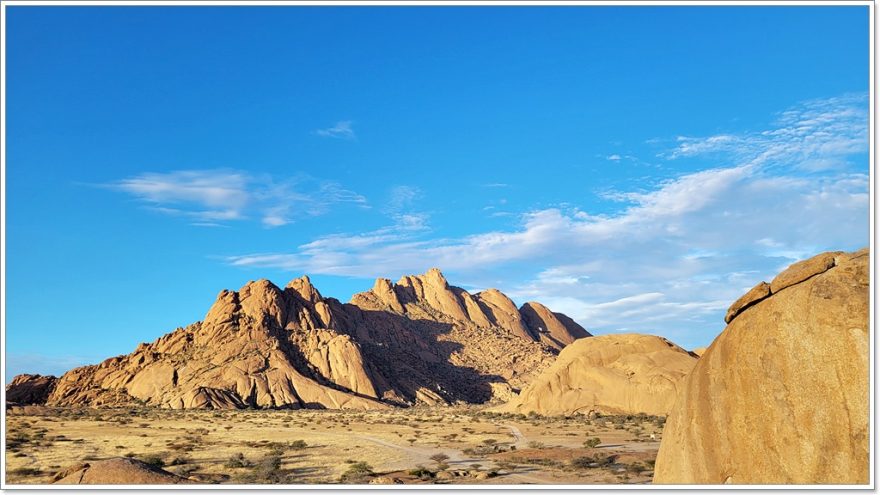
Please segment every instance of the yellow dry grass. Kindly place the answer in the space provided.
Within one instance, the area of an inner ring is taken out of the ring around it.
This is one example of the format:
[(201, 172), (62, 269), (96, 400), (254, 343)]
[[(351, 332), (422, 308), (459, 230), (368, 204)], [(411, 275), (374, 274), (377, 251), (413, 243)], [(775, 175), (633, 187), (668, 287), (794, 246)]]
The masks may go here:
[[(419, 408), (377, 412), (330, 411), (315, 410), (181, 411), (149, 409), (60, 409), (30, 407), (7, 410), (7, 484), (50, 484), (55, 473), (75, 463), (125, 456), (162, 463), (165, 469), (204, 483), (340, 483), (340, 477), (357, 462), (369, 463), (374, 474), (355, 478), (357, 482), (450, 483), (538, 483), (577, 484), (650, 482), (652, 462), (657, 452), (662, 425), (649, 418), (617, 419), (618, 425), (604, 419), (590, 421), (583, 417), (549, 418), (487, 413), (475, 407)], [(610, 456), (616, 461), (599, 467), (572, 466), (574, 458)], [(440, 473), (422, 480), (408, 472), (419, 465)], [(584, 448), (584, 440), (598, 436), (603, 443), (596, 449)], [(446, 468), (430, 458), (439, 452), (448, 456)], [(279, 468), (266, 468), (274, 455), (280, 459)], [(306, 447), (297, 447), (297, 441), (305, 442)], [(229, 461), (237, 456), (243, 463)]]

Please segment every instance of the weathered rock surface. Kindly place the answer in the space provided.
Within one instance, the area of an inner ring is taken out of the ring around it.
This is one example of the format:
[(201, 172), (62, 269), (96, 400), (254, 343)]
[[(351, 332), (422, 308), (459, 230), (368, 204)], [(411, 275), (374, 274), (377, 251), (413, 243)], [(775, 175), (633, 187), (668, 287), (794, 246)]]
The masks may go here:
[[(503, 400), (551, 363), (557, 350), (575, 338), (590, 335), (581, 327), (563, 315), (553, 313), (535, 302), (522, 314), (505, 295), (493, 290), (474, 295), (448, 284), (441, 272), (433, 268), (424, 275), (403, 277), (396, 285), (385, 279), (377, 280), (372, 290), (355, 295), (349, 305), (321, 295), (306, 276), (293, 280), (283, 290), (266, 280), (250, 282), (238, 291), (222, 291), (202, 321), (180, 328), (151, 343), (141, 343), (133, 353), (69, 371), (46, 388), (45, 396), (34, 397), (37, 404), (106, 406), (135, 404), (171, 408), (324, 408), (381, 409), (392, 405), (433, 404)], [(22, 377), (8, 390), (26, 397), (39, 381), (35, 377)], [(532, 329), (527, 319), (547, 330)]]
[(100, 461), (93, 461), (72, 466), (57, 475), (54, 484), (105, 484), (109, 485), (120, 484), (185, 484), (191, 482), (187, 479), (137, 460), (126, 458), (116, 458)]
[(850, 254), (829, 252), (793, 265), (778, 275), (770, 285), (771, 294), (738, 314), (715, 340), (683, 383), (674, 407), (668, 419), (656, 463), (654, 483), (722, 483), (745, 484), (807, 483), (864, 484), (869, 482), (869, 254), (867, 249)]
[(729, 308), (725, 316), (725, 323), (729, 323), (737, 315), (748, 307), (770, 296), (771, 290), (771, 286), (765, 282), (760, 282), (733, 303)]
[(670, 411), (681, 379), (688, 374), (698, 360), (690, 353), (661, 337), (635, 334), (619, 334), (598, 336), (576, 341), (563, 349), (555, 363), (524, 389), (519, 396), (499, 409), (506, 411), (524, 413), (534, 412), (545, 415), (562, 415), (597, 412), (608, 414), (635, 414), (640, 413), (664, 415)]
[(564, 314), (554, 313), (545, 306), (536, 302), (527, 302), (519, 309), (529, 330), (539, 336), (540, 340), (555, 348), (560, 350), (577, 339), (589, 336), (585, 329)]
[(6, 400), (19, 405), (40, 404), (45, 403), (49, 396), (56, 386), (57, 377), (50, 375), (46, 376), (35, 374), (23, 374), (15, 377), (6, 387)]

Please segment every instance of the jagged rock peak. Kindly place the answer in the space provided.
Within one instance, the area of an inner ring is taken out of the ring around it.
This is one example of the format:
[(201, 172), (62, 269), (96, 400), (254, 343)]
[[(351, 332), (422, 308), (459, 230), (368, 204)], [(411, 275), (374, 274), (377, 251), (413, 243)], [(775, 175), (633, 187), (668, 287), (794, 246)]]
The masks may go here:
[(448, 287), (448, 283), (445, 277), (439, 268), (433, 267), (428, 270), (423, 276), (424, 279), (432, 285), (445, 288)]
[(300, 277), (293, 280), (288, 283), (287, 288), (294, 290), (297, 293), (305, 300), (314, 303), (324, 300), (320, 293), (312, 284), (307, 274)]

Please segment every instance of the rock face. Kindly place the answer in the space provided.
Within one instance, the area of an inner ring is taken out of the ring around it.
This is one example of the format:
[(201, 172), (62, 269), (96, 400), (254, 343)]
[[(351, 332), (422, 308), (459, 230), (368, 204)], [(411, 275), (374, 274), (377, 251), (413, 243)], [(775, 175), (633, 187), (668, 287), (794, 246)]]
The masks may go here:
[[(306, 276), (293, 280), (283, 290), (266, 280), (250, 282), (238, 291), (222, 291), (202, 321), (180, 328), (151, 343), (140, 344), (133, 353), (69, 371), (56, 380), (35, 403), (104, 406), (136, 404), (170, 408), (344, 408), (365, 410), (417, 404), (443, 404), (461, 401), (476, 403), (504, 399), (551, 363), (556, 352), (567, 343), (590, 334), (570, 319), (531, 302), (519, 311), (505, 295), (493, 290), (473, 295), (449, 284), (439, 270), (433, 269), (421, 276), (404, 276), (396, 285), (385, 279), (377, 280), (372, 290), (355, 295), (347, 305), (321, 295)], [(39, 379), (24, 376), (9, 390), (27, 396)]]
[(865, 484), (869, 482), (869, 251), (864, 250), (853, 253), (826, 253), (791, 266), (769, 283), (769, 294), (735, 313), (728, 326), (715, 340), (683, 383), (667, 423), (656, 463), (654, 483), (718, 483), (749, 484), (804, 483)]
[(190, 483), (188, 479), (184, 478), (137, 460), (125, 458), (117, 458), (100, 461), (93, 461), (73, 466), (58, 474), (53, 484), (173, 484)]
[(524, 413), (534, 412), (545, 415), (587, 414), (593, 412), (609, 414), (645, 414), (666, 415), (671, 410), (677, 389), (682, 378), (690, 372), (697, 360), (693, 355), (665, 339), (656, 336), (632, 334), (598, 336), (576, 341), (562, 351), (553, 365), (539, 376), (514, 399), (500, 409), (505, 411)]
[(12, 402), (20, 405), (39, 404), (44, 404), (56, 386), (57, 378), (51, 375), (47, 376), (39, 375), (23, 374), (15, 377), (6, 387), (6, 396), (7, 402)]

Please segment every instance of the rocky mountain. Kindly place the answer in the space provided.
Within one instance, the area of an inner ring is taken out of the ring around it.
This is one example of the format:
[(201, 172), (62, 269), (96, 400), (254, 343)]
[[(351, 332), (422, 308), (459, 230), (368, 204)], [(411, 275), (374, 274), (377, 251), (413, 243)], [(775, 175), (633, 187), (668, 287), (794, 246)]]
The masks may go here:
[[(111, 405), (135, 403), (168, 408), (318, 407), (329, 408), (380, 409), (391, 405), (440, 404), (462, 401), (476, 403), (507, 397), (550, 363), (560, 348), (589, 333), (571, 319), (532, 302), (517, 308), (510, 299), (496, 289), (473, 294), (449, 285), (440, 271), (435, 268), (420, 276), (405, 276), (395, 284), (379, 278), (371, 290), (355, 295), (348, 304), (321, 295), (306, 276), (293, 280), (283, 290), (265, 279), (248, 283), (238, 291), (222, 291), (203, 320), (176, 330), (151, 343), (142, 343), (131, 354), (114, 357), (97, 364), (73, 369), (51, 383), (47, 405)], [(6, 393), (18, 393), (26, 385), (33, 388), (34, 379), (23, 378)]]
[(696, 356), (661, 337), (635, 334), (611, 334), (579, 340), (564, 348), (553, 365), (532, 381), (516, 398), (499, 408), (503, 411), (549, 415), (587, 414), (593, 412), (608, 414), (645, 414), (666, 415), (671, 410), (681, 378), (688, 374), (697, 362)]
[(731, 305), (726, 318), (729, 324), (707, 349), (681, 387), (666, 425), (656, 464), (654, 483), (813, 484), (866, 484), (869, 480), (869, 251), (865, 249), (854, 253), (828, 252), (795, 264), (776, 276), (770, 284), (762, 282)]

